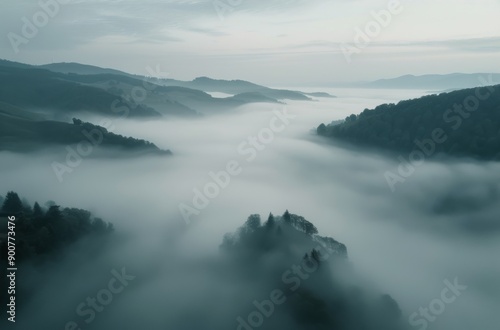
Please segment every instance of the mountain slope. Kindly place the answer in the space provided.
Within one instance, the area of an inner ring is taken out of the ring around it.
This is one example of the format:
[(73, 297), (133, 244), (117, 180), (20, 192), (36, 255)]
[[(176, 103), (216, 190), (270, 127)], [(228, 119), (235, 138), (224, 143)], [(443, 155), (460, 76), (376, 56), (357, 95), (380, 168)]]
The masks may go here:
[(106, 68), (102, 68), (95, 66), (71, 62), (69, 63), (63, 62), (65, 63), (56, 63), (41, 65), (37, 67), (55, 72), (67, 74), (70, 73), (81, 75), (109, 74), (114, 74), (118, 75), (133, 76), (129, 74), (118, 70)]
[[(242, 80), (219, 80), (206, 77), (200, 77), (190, 81), (183, 81), (172, 79), (160, 79), (129, 74), (118, 70), (102, 68), (95, 66), (76, 63), (55, 63), (38, 66), (31, 66), (19, 63), (4, 61), (4, 66), (29, 69), (43, 69), (59, 75), (59, 79), (84, 84), (90, 87), (97, 87), (107, 92), (129, 101), (133, 93), (137, 92), (137, 88), (141, 89), (141, 93), (147, 93), (147, 97), (140, 101), (145, 105), (154, 109), (164, 115), (191, 116), (197, 116), (198, 112), (205, 113), (219, 112), (250, 103), (258, 102), (281, 103), (277, 100), (299, 100), (306, 101), (313, 100), (309, 97), (336, 97), (326, 93), (306, 93), (298, 91), (270, 88)], [(187, 95), (188, 90), (208, 92), (217, 92), (234, 95), (234, 98), (214, 98), (207, 94), (204, 96), (196, 95), (192, 98)], [(183, 95), (177, 98), (177, 94), (168, 88), (181, 87), (185, 88)]]
[[(311, 100), (308, 96), (321, 97), (335, 97), (326, 93), (305, 93), (298, 91), (275, 89), (270, 88), (243, 80), (221, 80), (204, 77), (199, 77), (191, 81), (184, 81), (173, 79), (156, 79), (159, 84), (166, 86), (174, 86), (183, 87), (200, 90), (207, 92), (219, 92), (234, 95), (248, 93), (259, 93), (268, 98), (277, 100), (283, 99), (298, 100)], [(101, 68), (96, 66), (73, 63), (54, 63), (40, 66), (38, 67), (61, 73), (71, 73), (81, 75), (95, 75), (108, 74), (119, 75), (135, 79), (142, 80), (144, 77), (129, 74), (118, 70)]]
[(218, 80), (205, 77), (199, 77), (191, 81), (163, 80), (162, 83), (167, 86), (179, 86), (202, 90), (208, 92), (219, 92), (233, 95), (247, 93), (258, 93), (266, 97), (279, 100), (281, 99), (298, 100), (312, 100), (302, 92), (295, 91), (274, 89), (241, 80)]
[[(130, 104), (127, 100), (95, 87), (87, 86), (66, 80), (64, 75), (51, 72), (47, 70), (37, 69), (0, 66), (0, 101), (16, 106), (37, 110), (57, 115), (66, 115), (79, 112), (86, 112), (110, 116), (118, 116), (123, 114), (113, 110), (119, 105), (124, 107)], [(128, 106), (128, 116), (133, 117), (157, 117), (162, 116), (152, 108), (140, 105)]]
[(5, 150), (16, 152), (27, 152), (54, 146), (59, 145), (65, 146), (84, 142), (92, 144), (95, 147), (113, 148), (131, 153), (170, 154), (170, 151), (165, 151), (161, 150), (155, 145), (147, 141), (126, 137), (109, 132), (105, 128), (75, 119), (72, 124), (62, 122), (43, 120), (34, 120), (23, 115), (12, 115), (12, 108), (6, 105), (0, 104), (0, 151)]
[[(200, 77), (190, 81), (183, 81), (172, 79), (157, 79), (159, 83), (165, 86), (173, 86), (182, 87), (210, 92), (220, 92), (234, 95), (243, 93), (258, 92), (271, 99), (285, 99), (306, 100), (310, 99), (304, 93), (284, 90), (276, 90), (241, 80), (234, 80), (230, 81), (224, 80), (217, 80), (206, 77)], [(55, 63), (39, 66), (42, 68), (61, 73), (69, 73), (81, 75), (90, 75), (113, 74), (140, 80), (145, 77), (135, 76), (121, 71), (110, 69), (105, 69), (94, 66), (75, 63)]]
[(230, 110), (248, 103), (262, 102), (279, 103), (276, 99), (268, 97), (259, 93), (254, 93), (253, 97), (245, 97), (245, 93), (238, 97), (220, 98), (216, 98), (199, 89), (184, 86), (183, 82), (173, 81), (177, 83), (173, 85), (162, 85), (162, 80), (135, 77), (128, 75), (123, 75), (108, 73), (103, 74), (91, 74), (83, 75), (71, 74), (64, 76), (64, 79), (70, 81), (92, 87), (101, 89), (116, 96), (133, 101), (133, 95), (139, 94), (139, 98), (142, 103), (158, 111), (165, 115), (196, 116), (200, 112), (205, 114)]
[(500, 85), (480, 88), (468, 89), (453, 92), (427, 96), (418, 99), (402, 101), (397, 104), (387, 104), (381, 105), (372, 110), (365, 109), (360, 115), (351, 115), (341, 124), (320, 125), (317, 130), (319, 135), (353, 143), (357, 145), (376, 147), (401, 153), (423, 152), (428, 158), (441, 154), (457, 157), (470, 157), (488, 160), (500, 160)]

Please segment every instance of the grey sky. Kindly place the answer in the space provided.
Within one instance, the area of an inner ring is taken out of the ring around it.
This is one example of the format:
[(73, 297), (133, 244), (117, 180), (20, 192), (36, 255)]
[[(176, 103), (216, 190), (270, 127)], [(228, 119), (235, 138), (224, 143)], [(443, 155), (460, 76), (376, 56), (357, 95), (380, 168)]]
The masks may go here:
[[(500, 52), (500, 0), (420, 0), (416, 1), (400, 0), (397, 14), (391, 15), (390, 22), (368, 37), (369, 45), (353, 53), (348, 63), (339, 45), (354, 47), (357, 26), (362, 29), (375, 20), (370, 13), (387, 9), (391, 0), (177, 0), (58, 0), (69, 4), (61, 4), (55, 15), (39, 28), (35, 36), (18, 45), (19, 52), (15, 52), (9, 39), (9, 32), (23, 37), (23, 16), (33, 23), (33, 16), (42, 10), (37, 0), (17, 0), (2, 4), (0, 27), (3, 33), (0, 44), (0, 57), (15, 61), (39, 64), (54, 62), (77, 62), (115, 68), (134, 73), (147, 75), (146, 67), (160, 66), (174, 78), (189, 79), (200, 76), (229, 79), (244, 79), (271, 85), (294, 85), (384, 78), (408, 74), (471, 72), (498, 72), (498, 56)], [(44, 3), (56, 0), (40, 0)]]

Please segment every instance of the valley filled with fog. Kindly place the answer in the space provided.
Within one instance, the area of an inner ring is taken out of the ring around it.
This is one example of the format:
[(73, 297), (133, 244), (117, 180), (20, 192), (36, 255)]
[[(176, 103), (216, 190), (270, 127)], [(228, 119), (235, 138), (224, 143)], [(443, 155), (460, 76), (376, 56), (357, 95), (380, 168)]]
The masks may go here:
[[(174, 152), (170, 157), (144, 156), (128, 159), (96, 152), (82, 159), (80, 164), (58, 179), (51, 165), (54, 161), (64, 163), (66, 155), (65, 147), (35, 154), (0, 153), (0, 178), (3, 193), (14, 189), (31, 202), (53, 200), (62, 205), (84, 208), (115, 225), (116, 233), (105, 253), (90, 257), (69, 257), (58, 263), (48, 266), (39, 279), (36, 271), (20, 273), (20, 280), (34, 286), (41, 280), (45, 285), (34, 294), (30, 315), (19, 321), (27, 325), (43, 324), (44, 328), (63, 329), (66, 322), (77, 319), (74, 308), (92, 292), (97, 292), (108, 278), (111, 270), (125, 268), (136, 277), (105, 312), (97, 314), (91, 329), (131, 328), (158, 329), (184, 329), (179, 311), (189, 308), (211, 310), (213, 319), (224, 318), (228, 327), (236, 328), (237, 311), (231, 312), (231, 302), (218, 297), (213, 291), (231, 290), (238, 283), (227, 283), (203, 266), (218, 253), (224, 234), (235, 230), (252, 214), (260, 214), (264, 219), (270, 213), (281, 215), (286, 210), (304, 217), (315, 224), (322, 235), (330, 236), (345, 244), (353, 267), (373, 288), (391, 295), (398, 302), (405, 320), (440, 296), (446, 280), (468, 286), (433, 322), (429, 322), (429, 329), (460, 330), (493, 330), (500, 322), (500, 288), (498, 284), (500, 240), (500, 227), (496, 225), (500, 211), (500, 163), (466, 160), (427, 160), (391, 192), (385, 176), (386, 171), (397, 172), (399, 161), (396, 156), (335, 144), (315, 134), (316, 127), (384, 103), (392, 103), (425, 95), (426, 90), (344, 89), (324, 89), (338, 98), (317, 98), (313, 101), (288, 101), (284, 104), (261, 103), (245, 105), (231, 111), (189, 119), (109, 119), (112, 132), (150, 141), (162, 149)], [(228, 162), (236, 169), (222, 188), (219, 184), (213, 197), (205, 196), (202, 208), (193, 205), (193, 199), (209, 185), (217, 184), (212, 176), (228, 169)], [(81, 119), (97, 124), (102, 118), (89, 115)], [(78, 256), (85, 247), (77, 245), (68, 253)], [(248, 291), (248, 306), (255, 299), (264, 299)], [(441, 206), (456, 201), (456, 209)], [(248, 137), (256, 137), (257, 145), (252, 145)]]

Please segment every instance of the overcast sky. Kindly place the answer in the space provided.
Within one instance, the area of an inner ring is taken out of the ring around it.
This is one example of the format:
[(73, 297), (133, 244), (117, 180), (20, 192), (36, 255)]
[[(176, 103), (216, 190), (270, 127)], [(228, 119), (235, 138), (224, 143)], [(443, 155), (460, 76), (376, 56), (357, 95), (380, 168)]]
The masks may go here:
[[(129, 72), (148, 75), (147, 67), (158, 66), (172, 78), (191, 79), (200, 76), (229, 79), (244, 79), (270, 85), (293, 85), (388, 78), (405, 74), (499, 72), (500, 38), (500, 0), (402, 0), (387, 24), (368, 37), (370, 44), (363, 48), (355, 45), (356, 28), (364, 30), (367, 25), (374, 29), (372, 11), (387, 10), (391, 1), (387, 0), (142, 0), (64, 0), (45, 25), (38, 0), (2, 1), (0, 15), (1, 39), (0, 58), (33, 64), (57, 62), (77, 62), (115, 68)], [(23, 16), (32, 23), (34, 15), (41, 26), (35, 36), (23, 34)], [(23, 38), (23, 42), (13, 47), (14, 34)], [(340, 48), (352, 50), (348, 61)]]

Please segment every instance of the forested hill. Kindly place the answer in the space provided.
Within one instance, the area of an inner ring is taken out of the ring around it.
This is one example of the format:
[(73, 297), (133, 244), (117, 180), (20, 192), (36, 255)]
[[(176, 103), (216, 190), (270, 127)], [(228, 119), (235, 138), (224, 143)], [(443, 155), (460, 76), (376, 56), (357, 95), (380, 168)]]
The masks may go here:
[(100, 126), (85, 122), (75, 118), (72, 124), (62, 122), (42, 120), (34, 120), (31, 113), (17, 109), (11, 110), (0, 103), (0, 151), (5, 150), (16, 152), (28, 152), (58, 145), (71, 145), (84, 143), (93, 147), (100, 147), (109, 149), (113, 148), (119, 151), (124, 151), (128, 153), (145, 154), (169, 155), (172, 153), (168, 150), (162, 150), (152, 143), (144, 140), (124, 136), (110, 132), (105, 128)]
[[(221, 248), (222, 255), (226, 257), (217, 271), (227, 284), (237, 279), (239, 292), (231, 292), (232, 296), (244, 298), (233, 300), (233, 306), (241, 306), (241, 316), (223, 329), (285, 329), (296, 330), (325, 329), (348, 330), (360, 329), (373, 330), (389, 329), (394, 330), (406, 329), (400, 308), (395, 300), (388, 295), (372, 291), (361, 282), (348, 262), (346, 246), (330, 237), (319, 236), (315, 226), (304, 218), (286, 211), (281, 217), (270, 214), (266, 221), (261, 221), (260, 215), (251, 215), (242, 227), (234, 232), (225, 235)], [(267, 310), (272, 310), (272, 317), (263, 318), (257, 323), (246, 301), (247, 292), (252, 292), (250, 297), (274, 297), (275, 306), (270, 301), (264, 301)], [(345, 283), (345, 278), (351, 279)], [(196, 328), (193, 323), (192, 329)], [(217, 327), (206, 327), (212, 329)]]
[(397, 104), (383, 104), (371, 110), (365, 109), (361, 114), (348, 116), (341, 124), (332, 123), (328, 125), (322, 124), (316, 129), (319, 135), (353, 143), (357, 145), (376, 147), (398, 152), (408, 153), (419, 149), (429, 157), (441, 154), (457, 157), (469, 157), (487, 160), (500, 160), (500, 85), (496, 85), (426, 96), (417, 99), (402, 101)]
[[(96, 254), (102, 252), (114, 230), (113, 225), (93, 215), (87, 210), (60, 206), (51, 201), (41, 205), (37, 202), (30, 203), (15, 192), (11, 191), (6, 194), (4, 198), (0, 195), (0, 251), (2, 255), (0, 259), (0, 266), (5, 269), (14, 265), (19, 268), (17, 285), (15, 291), (18, 312), (31, 304), (34, 296), (44, 289), (43, 282), (47, 275), (63, 258), (82, 258), (71, 249), (79, 244), (83, 245), (88, 258), (95, 258)], [(0, 283), (4, 289), (10, 286), (8, 276), (1, 276)], [(8, 302), (8, 295), (1, 294), (0, 302), (4, 307)], [(51, 295), (57, 294), (51, 291)]]
[(25, 199), (21, 200), (17, 192), (9, 191), (4, 198), (0, 196), (0, 249), (3, 255), (7, 256), (7, 242), (8, 230), (7, 216), (16, 216), (14, 221), (16, 249), (15, 259), (17, 263), (34, 258), (41, 260), (49, 258), (57, 253), (62, 253), (64, 248), (86, 237), (97, 235), (108, 234), (113, 231), (113, 225), (93, 216), (89, 211), (73, 208), (63, 208), (51, 201), (46, 203), (44, 207), (35, 202), (32, 207)]
[(142, 104), (131, 105), (124, 97), (118, 96), (100, 88), (86, 85), (72, 81), (64, 75), (41, 69), (20, 67), (13, 64), (6, 65), (7, 62), (0, 62), (0, 101), (6, 104), (30, 110), (42, 111), (55, 115), (73, 114), (83, 112), (117, 117), (123, 114), (116, 110), (118, 106), (128, 106), (128, 117), (135, 118), (157, 118), (163, 116), (152, 108)]

